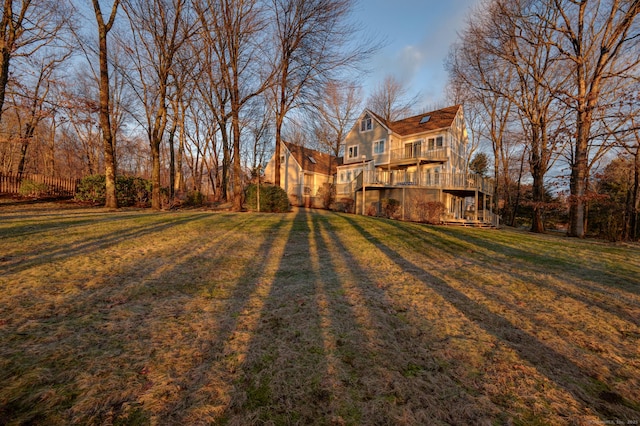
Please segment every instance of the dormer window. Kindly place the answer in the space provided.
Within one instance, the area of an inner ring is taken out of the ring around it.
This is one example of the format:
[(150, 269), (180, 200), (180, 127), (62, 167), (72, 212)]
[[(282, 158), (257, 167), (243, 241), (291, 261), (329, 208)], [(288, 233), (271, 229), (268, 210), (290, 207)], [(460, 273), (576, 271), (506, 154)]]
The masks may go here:
[(365, 114), (360, 123), (360, 132), (364, 132), (372, 130), (372, 120), (370, 115), (369, 114)]

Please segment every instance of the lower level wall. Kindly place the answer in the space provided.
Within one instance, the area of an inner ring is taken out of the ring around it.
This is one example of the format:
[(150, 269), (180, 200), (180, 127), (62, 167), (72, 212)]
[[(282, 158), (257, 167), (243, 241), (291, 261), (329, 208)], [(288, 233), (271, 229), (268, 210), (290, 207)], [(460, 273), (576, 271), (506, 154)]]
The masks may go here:
[(365, 202), (363, 211), (362, 199), (362, 191), (356, 192), (355, 209), (355, 214), (382, 215), (383, 200), (388, 199), (395, 199), (401, 204), (397, 213), (398, 219), (411, 220), (420, 220), (419, 213), (416, 208), (425, 203), (432, 202), (441, 202), (444, 204), (445, 200), (442, 197), (441, 191), (436, 189), (414, 188), (374, 188), (370, 189), (365, 189)]

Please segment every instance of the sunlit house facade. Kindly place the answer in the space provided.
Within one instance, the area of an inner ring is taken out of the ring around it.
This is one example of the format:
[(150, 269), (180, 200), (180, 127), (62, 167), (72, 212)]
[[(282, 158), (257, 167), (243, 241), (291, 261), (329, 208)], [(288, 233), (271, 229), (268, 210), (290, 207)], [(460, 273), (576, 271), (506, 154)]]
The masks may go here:
[(337, 167), (336, 182), (337, 199), (351, 197), (355, 202), (355, 214), (376, 214), (385, 198), (401, 201), (403, 218), (410, 219), (416, 203), (439, 202), (444, 206), (443, 221), (471, 221), (496, 224), (497, 219), (489, 209), (493, 192), (493, 182), (467, 170), (467, 155), (468, 139), (462, 105), (457, 105), (395, 121), (388, 121), (369, 110), (364, 110), (344, 141), (344, 157), (342, 165)]
[[(323, 207), (322, 192), (328, 184), (333, 184), (337, 166), (341, 162), (340, 158), (292, 143), (283, 142), (281, 146), (280, 159), (280, 185), (286, 192), (292, 205), (298, 206)], [(265, 180), (269, 182), (275, 182), (275, 153), (265, 168)]]

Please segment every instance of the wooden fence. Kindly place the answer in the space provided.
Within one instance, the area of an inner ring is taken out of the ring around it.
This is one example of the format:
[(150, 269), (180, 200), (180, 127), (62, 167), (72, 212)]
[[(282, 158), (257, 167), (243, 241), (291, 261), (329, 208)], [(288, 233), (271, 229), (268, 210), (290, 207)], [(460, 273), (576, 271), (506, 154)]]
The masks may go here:
[(74, 196), (76, 191), (79, 180), (71, 178), (59, 178), (37, 174), (23, 174), (21, 180), (17, 174), (8, 175), (0, 173), (0, 194), (4, 193), (13, 194), (19, 194), (21, 185), (29, 181), (38, 185), (32, 185), (35, 189), (37, 193), (32, 195), (61, 196)]

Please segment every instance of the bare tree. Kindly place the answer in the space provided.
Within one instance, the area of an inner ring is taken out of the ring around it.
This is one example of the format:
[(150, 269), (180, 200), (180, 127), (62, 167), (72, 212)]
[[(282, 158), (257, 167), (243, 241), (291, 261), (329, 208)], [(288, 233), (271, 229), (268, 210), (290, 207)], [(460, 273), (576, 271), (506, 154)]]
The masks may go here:
[(112, 128), (112, 113), (110, 91), (107, 36), (114, 24), (120, 0), (114, 0), (108, 21), (104, 20), (100, 6), (99, 0), (92, 0), (94, 10), (98, 29), (99, 43), (99, 110), (100, 124), (102, 135), (104, 153), (106, 190), (105, 195), (105, 207), (110, 208), (118, 208), (118, 202), (116, 194), (116, 173), (115, 150), (115, 139)]
[(128, 16), (133, 39), (129, 51), (138, 78), (132, 84), (145, 112), (145, 126), (151, 150), (152, 172), (152, 208), (158, 211), (161, 207), (160, 149), (169, 121), (170, 98), (177, 93), (171, 79), (175, 74), (173, 70), (178, 52), (184, 45), (192, 31), (193, 24), (187, 20), (187, 0), (124, 0), (124, 9)]
[[(275, 120), (275, 152), (279, 153), (281, 149), (283, 122), (289, 111), (307, 99), (311, 93), (309, 89), (328, 80), (330, 74), (339, 68), (358, 60), (367, 50), (358, 48), (351, 52), (344, 49), (354, 30), (345, 23), (353, 4), (353, 0), (272, 0), (272, 7), (275, 26), (275, 76), (272, 87), (273, 105)], [(280, 170), (280, 154), (274, 157), (274, 170)], [(275, 173), (275, 185), (280, 185), (280, 173)]]
[(415, 108), (420, 94), (417, 94), (410, 98), (408, 96), (406, 87), (392, 75), (387, 75), (384, 79), (374, 90), (370, 95), (366, 102), (367, 108), (374, 112), (387, 121), (395, 121), (399, 119), (410, 115)]
[(233, 211), (241, 211), (243, 207), (243, 174), (241, 158), (241, 118), (243, 110), (251, 99), (265, 91), (270, 83), (272, 74), (262, 72), (265, 68), (260, 66), (259, 50), (260, 38), (266, 25), (265, 16), (260, 4), (257, 0), (225, 0), (220, 1), (208, 0), (195, 6), (203, 29), (204, 42), (213, 48), (217, 61), (223, 87), (228, 99), (233, 151)]
[(51, 102), (49, 95), (52, 84), (55, 84), (54, 73), (58, 66), (68, 58), (71, 53), (67, 53), (60, 56), (54, 53), (42, 55), (35, 55), (26, 60), (32, 64), (30, 71), (36, 75), (32, 83), (25, 78), (25, 84), (16, 83), (16, 89), (13, 94), (14, 99), (13, 106), (21, 126), (20, 137), (21, 142), (20, 157), (17, 172), (20, 177), (24, 173), (27, 156), (27, 150), (33, 139), (39, 123), (52, 113), (52, 109), (46, 105)]
[(352, 83), (331, 81), (325, 84), (319, 97), (319, 101), (312, 112), (312, 115), (318, 118), (311, 121), (315, 124), (314, 133), (319, 144), (323, 151), (327, 151), (336, 157), (340, 156), (343, 141), (350, 128), (361, 112), (362, 97), (361, 96), (361, 88)]
[[(545, 192), (545, 176), (556, 160), (563, 140), (557, 136), (563, 125), (563, 111), (551, 87), (557, 89), (566, 83), (566, 73), (563, 73), (551, 43), (552, 32), (546, 23), (557, 18), (557, 10), (535, 2), (496, 0), (489, 4), (486, 12), (471, 20), (464, 37), (465, 49), (470, 52), (468, 64), (471, 70), (491, 77), (480, 80), (480, 90), (504, 100), (514, 107), (528, 141), (529, 166), (533, 181), (533, 213), (531, 231), (542, 232), (544, 228), (542, 214)], [(502, 139), (504, 128), (500, 125), (492, 136), (495, 140)], [(511, 109), (500, 109), (504, 113)], [(502, 71), (508, 69), (507, 75)]]
[(61, 29), (66, 23), (66, 16), (69, 12), (64, 10), (64, 2), (49, 0), (3, 0), (2, 17), (0, 23), (0, 121), (1, 121), (12, 59), (17, 56), (29, 57), (33, 55), (40, 49), (53, 43)]
[(624, 78), (638, 71), (640, 60), (638, 53), (638, 46), (640, 42), (639, 24), (640, 2), (620, 0), (549, 0), (550, 7), (554, 7), (559, 13), (559, 18), (545, 19), (545, 23), (553, 28), (557, 35), (553, 44), (567, 62), (571, 70), (573, 81), (572, 89), (562, 92), (562, 97), (575, 113), (575, 142), (571, 165), (571, 185), (570, 224), (569, 235), (577, 237), (585, 237), (585, 199), (589, 176), (590, 141), (593, 137), (592, 130), (594, 115), (600, 105), (609, 80)]

